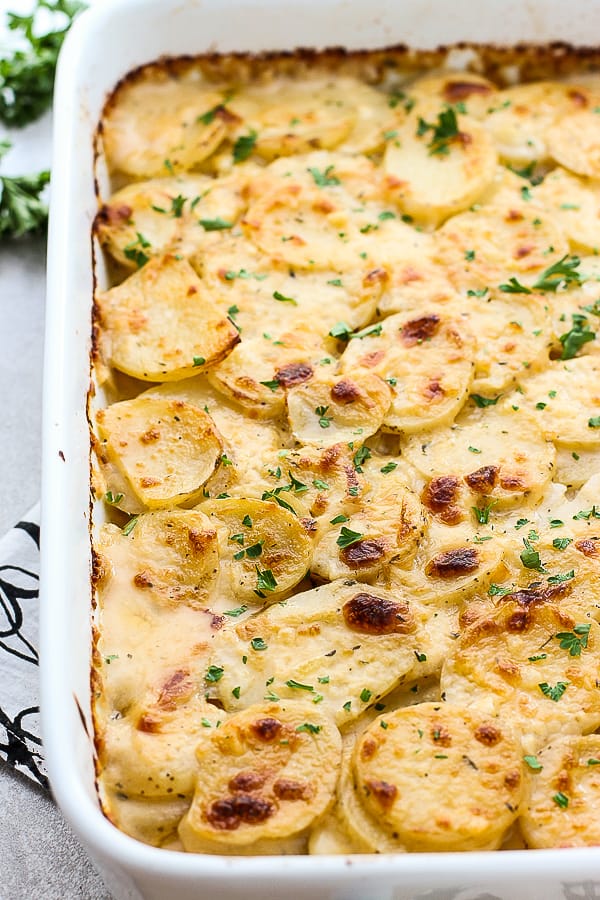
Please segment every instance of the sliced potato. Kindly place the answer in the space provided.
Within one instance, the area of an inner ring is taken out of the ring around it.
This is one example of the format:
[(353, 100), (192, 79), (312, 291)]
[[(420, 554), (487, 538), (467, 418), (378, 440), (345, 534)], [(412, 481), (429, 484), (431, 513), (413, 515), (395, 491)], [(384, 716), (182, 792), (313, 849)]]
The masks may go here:
[(265, 331), (274, 335), (299, 327), (325, 336), (335, 324), (343, 321), (352, 329), (363, 327), (374, 317), (379, 298), (387, 283), (388, 275), (386, 269), (357, 266), (347, 272), (296, 270), (287, 265), (277, 265), (262, 254), (250, 240), (236, 235), (223, 238), (218, 243), (204, 249), (192, 261), (224, 310), (229, 310), (245, 339), (262, 335)]
[(163, 685), (129, 710), (126, 716), (109, 721), (103, 735), (101, 758), (102, 781), (108, 788), (135, 798), (166, 799), (175, 796), (188, 798), (193, 794), (198, 767), (195, 756), (195, 747), (205, 738), (207, 730), (215, 727), (218, 719), (223, 719), (223, 713), (208, 703), (199, 695), (197, 682), (187, 670), (181, 669), (170, 674)]
[(565, 485), (569, 488), (579, 488), (593, 475), (600, 472), (600, 447), (580, 447), (576, 450), (559, 444), (557, 447), (555, 480)]
[(469, 299), (468, 304), (462, 303), (461, 317), (476, 337), (475, 372), (471, 387), (472, 393), (492, 398), (516, 383), (523, 375), (525, 364), (527, 373), (541, 370), (547, 365), (552, 339), (552, 331), (547, 298), (541, 295), (528, 295), (525, 303), (512, 294), (488, 291), (481, 297), (477, 296)]
[[(232, 177), (216, 179), (199, 175), (166, 178), (130, 184), (115, 193), (101, 208), (96, 219), (96, 229), (100, 242), (120, 264), (135, 272), (143, 256), (150, 257), (170, 252), (189, 257), (197, 251), (221, 240), (225, 229), (210, 228), (219, 222), (234, 225), (246, 206), (241, 193), (245, 179)], [(203, 221), (209, 230), (202, 226)]]
[[(522, 732), (527, 752), (535, 751), (555, 735), (594, 731), (600, 724), (600, 691), (597, 685), (600, 636), (600, 626), (595, 621), (575, 618), (571, 609), (564, 608), (561, 599), (568, 591), (568, 582), (516, 591), (501, 598), (495, 611), (475, 619), (474, 623), (464, 629), (443, 667), (441, 683), (443, 694), (448, 701), (476, 708), (490, 714), (498, 714)], [(584, 627), (585, 646), (572, 653), (562, 637), (571, 634), (573, 640), (579, 639), (573, 629)]]
[(96, 419), (105, 454), (124, 474), (137, 498), (148, 508), (159, 508), (180, 504), (198, 496), (203, 485), (214, 471), (221, 458), (223, 444), (212, 420), (203, 410), (182, 400), (173, 400), (142, 396), (133, 400), (121, 401), (97, 412)]
[(526, 165), (532, 162), (545, 160), (549, 156), (548, 131), (565, 115), (587, 106), (591, 98), (590, 91), (582, 85), (570, 84), (566, 82), (539, 81), (529, 84), (516, 85), (501, 91), (496, 95), (484, 123), (502, 159), (516, 165)]
[(473, 364), (470, 357), (473, 346), (473, 338), (468, 328), (458, 321), (428, 309), (418, 318), (408, 319), (400, 314), (388, 317), (364, 337), (351, 340), (341, 359), (341, 372), (346, 373), (371, 372), (386, 380), (392, 389), (392, 403), (384, 419), (384, 430), (411, 433), (426, 426), (451, 422), (465, 402), (473, 372)]
[(410, 94), (417, 102), (431, 105), (431, 101), (435, 100), (456, 107), (459, 111), (477, 119), (483, 118), (488, 112), (490, 107), (495, 106), (495, 96), (498, 89), (491, 81), (475, 73), (466, 71), (450, 71), (436, 74), (429, 74), (421, 77), (410, 84)]
[(536, 202), (544, 204), (559, 223), (573, 248), (582, 249), (586, 252), (597, 253), (600, 248), (599, 222), (600, 218), (600, 192), (596, 184), (579, 178), (561, 168), (557, 167), (547, 174), (542, 183), (533, 190)]
[(410, 565), (425, 531), (425, 522), (421, 506), (416, 495), (404, 485), (403, 478), (390, 473), (385, 480), (375, 484), (368, 478), (369, 489), (359, 512), (347, 518), (343, 525), (337, 525), (329, 530), (316, 547), (311, 568), (314, 573), (329, 580), (352, 577), (362, 580), (371, 578), (393, 561), (398, 565)]
[[(448, 217), (466, 209), (478, 200), (494, 179), (497, 162), (496, 150), (484, 127), (476, 121), (434, 101), (428, 104), (421, 102), (398, 129), (397, 137), (388, 143), (384, 160), (384, 167), (390, 194), (403, 212), (426, 224), (435, 226)], [(438, 132), (447, 136), (438, 138)]]
[(190, 798), (182, 798), (171, 799), (172, 795), (167, 798), (161, 798), (152, 800), (129, 797), (125, 800), (120, 791), (106, 793), (102, 795), (103, 810), (111, 822), (127, 834), (153, 846), (162, 847), (169, 845), (177, 837), (177, 826), (190, 805)]
[(220, 700), (228, 710), (240, 709), (265, 697), (300, 698), (313, 701), (340, 725), (351, 723), (371, 704), (403, 682), (410, 679), (417, 663), (415, 655), (421, 644), (420, 623), (403, 594), (348, 581), (338, 581), (291, 597), (283, 605), (275, 604), (231, 629), (219, 633), (214, 642), (212, 662), (224, 672), (215, 687)]
[(256, 704), (231, 717), (197, 747), (197, 760), (200, 772), (191, 808), (180, 824), (179, 831), (185, 850), (195, 852), (238, 853), (248, 847), (252, 853), (274, 853), (281, 849), (277, 842), (291, 838), (303, 838), (308, 828), (324, 814), (332, 804), (341, 750), (341, 740), (337, 729), (326, 715), (313, 704), (296, 700), (289, 702)]
[(597, 814), (598, 802), (600, 795), (600, 736), (595, 734), (586, 736), (556, 736), (550, 745), (541, 749), (534, 762), (535, 768), (529, 772), (529, 794), (526, 809), (521, 818), (521, 827), (528, 846), (534, 848), (544, 848), (594, 846), (600, 845), (600, 825)]
[(543, 272), (568, 253), (569, 247), (558, 223), (546, 209), (531, 203), (516, 204), (484, 206), (475, 211), (465, 212), (448, 220), (435, 236), (434, 260), (447, 268), (449, 278), (455, 288), (462, 291), (499, 289), (501, 284), (511, 289), (511, 278), (531, 289)]
[(128, 556), (132, 564), (131, 580), (136, 589), (167, 607), (185, 604), (194, 608), (204, 609), (210, 601), (219, 571), (219, 551), (216, 528), (206, 515), (197, 510), (171, 510), (143, 514), (139, 516), (132, 531), (126, 535), (120, 535), (120, 542), (127, 541)]
[(241, 339), (232, 322), (215, 307), (188, 262), (167, 256), (151, 260), (119, 286), (97, 294), (96, 300), (106, 334), (103, 349), (112, 365), (119, 370), (144, 381), (173, 381), (191, 376), (222, 360)]
[(222, 587), (226, 597), (256, 602), (256, 596), (273, 601), (300, 582), (309, 568), (312, 552), (312, 544), (296, 515), (273, 500), (237, 499), (210, 500), (199, 507), (219, 531)]
[(309, 855), (351, 854), (365, 852), (362, 846), (352, 840), (341, 820), (335, 806), (324, 818), (311, 829), (308, 846)]
[(562, 117), (555, 125), (548, 130), (547, 137), (549, 153), (558, 163), (576, 174), (596, 178), (600, 178), (600, 120), (597, 112), (586, 109)]
[(357, 444), (365, 440), (377, 431), (383, 422), (391, 402), (391, 390), (379, 376), (360, 371), (355, 374), (325, 376), (322, 372), (319, 377), (290, 388), (287, 397), (288, 415), (292, 432), (298, 441), (304, 444), (314, 444), (318, 446), (327, 446), (338, 442), (356, 440)]
[(382, 715), (369, 726), (357, 742), (353, 757), (357, 783), (356, 793), (380, 829), (412, 851), (434, 851), (498, 849), (505, 833), (518, 814), (523, 791), (523, 776), (520, 744), (508, 727), (493, 717), (448, 703), (424, 703)]
[(299, 328), (276, 336), (265, 331), (260, 337), (244, 340), (229, 356), (225, 361), (212, 368), (208, 378), (213, 386), (256, 415), (263, 417), (272, 417), (280, 415), (284, 409), (287, 388), (313, 378), (318, 361), (326, 354), (326, 349), (321, 339), (309, 330)]
[(453, 476), (465, 483), (475, 497), (491, 498), (498, 507), (509, 507), (538, 500), (551, 480), (554, 469), (555, 450), (551, 443), (546, 440), (537, 424), (521, 415), (517, 420), (508, 403), (506, 410), (498, 411), (489, 409), (484, 412), (469, 411), (463, 415), (451, 430), (443, 429), (416, 435), (408, 442), (405, 451), (408, 460), (427, 478), (438, 478), (442, 476)]
[(252, 151), (269, 161), (277, 157), (305, 153), (318, 149), (333, 149), (350, 134), (357, 119), (351, 91), (336, 78), (322, 76), (299, 80), (280, 77), (263, 84), (248, 85), (236, 93), (228, 106), (244, 123), (239, 133), (251, 132), (256, 136)]
[[(560, 445), (592, 447), (600, 443), (600, 427), (595, 424), (600, 412), (600, 390), (599, 386), (600, 360), (597, 356), (583, 356), (568, 360), (551, 362), (545, 371), (533, 376), (522, 384), (522, 394), (519, 398), (520, 420), (526, 415), (534, 417), (545, 437)], [(521, 422), (515, 418), (515, 428), (521, 428)]]
[(109, 168), (140, 179), (171, 174), (193, 169), (214, 152), (227, 135), (231, 126), (230, 116), (224, 108), (224, 94), (212, 87), (182, 81), (168, 76), (163, 70), (152, 79), (131, 81), (122, 86), (104, 118), (102, 137)]

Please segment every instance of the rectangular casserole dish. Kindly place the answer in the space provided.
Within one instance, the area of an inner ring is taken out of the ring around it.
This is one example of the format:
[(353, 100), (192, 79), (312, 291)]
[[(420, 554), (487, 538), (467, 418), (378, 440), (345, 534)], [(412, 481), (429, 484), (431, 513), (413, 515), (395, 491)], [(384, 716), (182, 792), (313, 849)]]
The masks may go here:
[(95, 277), (105, 286), (101, 259), (94, 274), (90, 229), (96, 210), (93, 137), (105, 97), (130, 69), (163, 56), (221, 52), (251, 52), (339, 46), (349, 49), (376, 48), (401, 43), (421, 50), (462, 41), (513, 45), (522, 40), (544, 44), (560, 39), (584, 48), (600, 36), (600, 8), (579, 3), (567, 9), (558, 2), (505, 3), (487, 0), (474, 17), (468, 0), (452, 3), (417, 0), (402, 6), (390, 0), (375, 0), (369, 5), (350, 0), (291, 0), (284, 4), (271, 0), (106, 0), (81, 18), (66, 43), (57, 78), (56, 118), (49, 256), (49, 292), (45, 384), (42, 593), (42, 697), (45, 750), (54, 791), (63, 810), (118, 898), (262, 897), (405, 898), (547, 898), (600, 896), (599, 852), (595, 849), (498, 854), (484, 853), (379, 857), (225, 858), (172, 853), (145, 846), (117, 831), (100, 813), (95, 790), (89, 695), (90, 642), (89, 437), (86, 409), (88, 388), (92, 297)]

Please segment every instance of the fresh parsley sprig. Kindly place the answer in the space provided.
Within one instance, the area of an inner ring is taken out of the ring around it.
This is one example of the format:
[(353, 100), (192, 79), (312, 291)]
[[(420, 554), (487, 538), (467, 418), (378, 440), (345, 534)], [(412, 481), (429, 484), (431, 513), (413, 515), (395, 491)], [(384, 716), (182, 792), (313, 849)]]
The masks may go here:
[[(0, 239), (12, 237), (21, 237), (27, 234), (38, 233), (43, 231), (47, 223), (48, 209), (42, 198), (42, 193), (50, 179), (50, 172), (45, 170), (36, 174), (14, 177), (0, 176)], [(0, 141), (0, 161), (11, 147), (10, 141)]]
[[(26, 48), (16, 50), (12, 55), (0, 60), (0, 122), (13, 127), (22, 127), (40, 117), (51, 106), (56, 64), (59, 52), (66, 35), (76, 15), (85, 8), (85, 4), (76, 0), (37, 0), (37, 4), (31, 15), (23, 16), (8, 12), (7, 17), (8, 28), (19, 35), (26, 44)], [(54, 14), (61, 14), (62, 24), (42, 35), (35, 34), (36, 15), (42, 9)]]

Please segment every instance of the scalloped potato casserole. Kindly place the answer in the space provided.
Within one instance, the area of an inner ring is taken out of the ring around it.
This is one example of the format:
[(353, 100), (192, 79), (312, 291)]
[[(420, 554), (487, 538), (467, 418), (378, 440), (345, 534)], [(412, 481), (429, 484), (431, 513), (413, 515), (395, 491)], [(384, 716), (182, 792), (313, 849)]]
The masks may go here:
[(99, 135), (114, 191), (101, 201), (94, 232), (105, 253), (112, 286), (96, 293), (95, 396), (90, 404), (95, 497), (107, 511), (94, 536), (96, 600), (93, 683), (99, 793), (104, 812), (119, 828), (140, 840), (171, 849), (217, 854), (366, 853), (565, 847), (600, 844), (600, 124), (600, 76), (588, 73), (517, 82), (501, 69), (409, 68), (382, 52), (375, 58), (266, 59), (149, 67), (125, 80), (108, 102)]

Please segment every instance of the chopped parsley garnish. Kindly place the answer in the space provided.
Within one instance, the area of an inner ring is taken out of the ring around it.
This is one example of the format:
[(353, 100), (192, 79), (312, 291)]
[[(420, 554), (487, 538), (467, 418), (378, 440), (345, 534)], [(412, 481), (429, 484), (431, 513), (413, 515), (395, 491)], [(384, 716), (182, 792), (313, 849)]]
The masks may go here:
[(277, 582), (271, 570), (269, 569), (261, 570), (256, 565), (256, 569), (258, 581), (257, 587), (259, 591), (264, 591), (271, 592), (275, 590), (277, 586)]
[(384, 474), (388, 474), (396, 469), (398, 464), (390, 461), (387, 464), (380, 468), (380, 472)]
[(345, 515), (341, 514), (334, 517), (331, 521), (330, 519), (330, 524), (338, 524), (349, 521), (349, 517)]
[(330, 676), (322, 676), (317, 679), (320, 684), (328, 684), (330, 681)]
[(104, 496), (105, 501), (111, 505), (116, 505), (122, 500), (124, 495), (120, 493), (113, 494), (111, 491), (107, 491)]
[(593, 428), (599, 428), (600, 426), (600, 416), (595, 416), (597, 417), (592, 417), (588, 419), (588, 427)]
[(460, 134), (455, 110), (450, 107), (440, 112), (436, 123), (432, 124), (426, 122), (423, 118), (419, 117), (416, 135), (421, 137), (431, 131), (432, 133), (431, 140), (427, 146), (429, 150), (429, 155), (447, 155), (449, 152), (449, 146)]
[(589, 766), (600, 765), (600, 759), (591, 757), (587, 761), (587, 765)]
[(231, 692), (233, 696), (237, 699), (239, 699), (241, 691), (241, 686), (237, 686), (233, 688)]
[(365, 688), (361, 691), (360, 698), (361, 702), (367, 702), (371, 699), (372, 693), (371, 691)]
[(346, 548), (356, 543), (363, 538), (363, 534), (351, 530), (344, 526), (343, 526), (335, 543), (341, 548)]
[(277, 390), (280, 386), (280, 382), (276, 380), (269, 380), (265, 381), (258, 382), (269, 389), (273, 392)]
[(207, 232), (231, 229), (233, 227), (233, 223), (227, 221), (219, 217), (212, 219), (200, 219), (199, 222), (203, 229)]
[(544, 271), (538, 280), (533, 284), (535, 289), (555, 292), (560, 287), (572, 284), (581, 284), (582, 280), (580, 273), (577, 270), (580, 264), (580, 258), (577, 256), (570, 257), (568, 253), (557, 262)]
[(319, 424), (321, 428), (326, 428), (330, 427), (330, 423), (333, 417), (327, 415), (328, 409), (329, 411), (329, 406), (319, 406), (315, 408), (315, 413), (319, 418)]
[(546, 682), (537, 684), (542, 693), (554, 702), (558, 702), (566, 691), (569, 683), (558, 681), (555, 686), (552, 686)]
[(204, 365), (206, 363), (206, 359), (204, 357), (198, 356), (194, 356), (193, 359), (193, 366), (196, 367)]
[(357, 472), (362, 472), (362, 467), (363, 463), (371, 457), (371, 452), (369, 448), (365, 446), (363, 446), (354, 453), (353, 460), (354, 466)]
[(252, 528), (253, 526), (252, 520), (250, 516), (246, 514), (242, 520), (242, 524), (247, 527)]
[(572, 314), (572, 326), (571, 330), (561, 335), (559, 339), (562, 346), (561, 360), (566, 360), (574, 358), (579, 350), (588, 342), (595, 340), (597, 333), (591, 330), (586, 316), (579, 314)]
[(296, 732), (304, 732), (312, 734), (317, 734), (321, 731), (323, 726), (310, 723), (306, 722), (296, 727)]
[(139, 232), (136, 232), (136, 240), (126, 245), (123, 251), (126, 258), (135, 262), (138, 268), (140, 268), (147, 263), (150, 258), (148, 254), (144, 253), (144, 250), (151, 247), (151, 243)]
[(312, 483), (314, 487), (321, 491), (330, 489), (330, 485), (326, 482), (320, 479), (314, 479)]
[(249, 134), (240, 136), (236, 141), (233, 148), (233, 159), (235, 165), (246, 160), (253, 153), (257, 138), (257, 131), (251, 130)]
[(278, 291), (274, 291), (272, 297), (281, 302), (289, 303), (295, 306), (299, 305), (296, 300), (290, 297), (284, 295)]
[(331, 328), (329, 332), (329, 336), (336, 338), (339, 340), (348, 340), (352, 330), (346, 323), (342, 322), (338, 322)]
[(424, 662), (428, 659), (425, 653), (422, 653), (418, 651), (414, 651), (416, 658), (418, 662)]
[(530, 657), (528, 657), (528, 661), (533, 662), (535, 662), (543, 660), (547, 658), (547, 654), (545, 653), (541, 653)]
[(527, 755), (523, 757), (524, 761), (532, 771), (540, 772), (543, 768), (542, 764), (538, 761), (536, 755)]
[(533, 292), (529, 288), (521, 284), (515, 277), (511, 277), (508, 282), (499, 285), (499, 290), (505, 293), (517, 293), (530, 294)]
[(183, 213), (183, 208), (187, 198), (181, 194), (171, 199), (171, 210), (170, 210), (172, 217), (177, 218), (181, 217)]
[(566, 549), (568, 545), (572, 542), (572, 538), (554, 538), (552, 544), (555, 549), (562, 550)]
[(264, 651), (268, 649), (268, 646), (262, 637), (254, 637), (250, 642), (252, 649), (256, 651)]
[(340, 180), (335, 176), (330, 174), (333, 170), (334, 166), (330, 164), (324, 171), (320, 171), (316, 168), (312, 167), (307, 168), (310, 174), (311, 174), (316, 185), (320, 187), (333, 186), (340, 185)]
[(561, 527), (564, 525), (564, 521), (557, 519), (551, 519), (549, 523), (550, 528), (554, 528)]
[(382, 211), (378, 216), (379, 221), (383, 221), (397, 218), (394, 212), (390, 211)]
[(138, 522), (139, 516), (134, 514), (128, 521), (122, 529), (122, 534), (126, 536), (130, 535), (133, 530)]
[(592, 624), (587, 624), (575, 625), (572, 632), (567, 632), (557, 633), (554, 637), (561, 642), (559, 645), (561, 649), (569, 650), (569, 655), (573, 657), (580, 656), (582, 650), (587, 648), (589, 633)]
[(516, 530), (518, 530), (525, 526), (525, 525), (529, 523), (529, 520), (525, 518), (520, 518), (514, 526)]
[(362, 339), (369, 335), (379, 336), (382, 331), (382, 325), (383, 324), (379, 323), (368, 326), (361, 330), (357, 332), (351, 333), (349, 336), (350, 339)]
[(231, 617), (236, 618), (243, 614), (247, 609), (248, 607), (244, 605), (224, 612), (224, 614)]
[(290, 679), (285, 682), (286, 686), (292, 689), (304, 690), (308, 692), (314, 692), (314, 686), (302, 683), (299, 682), (293, 679)]
[(569, 798), (562, 792), (557, 792), (552, 798), (554, 802), (558, 806), (563, 809), (567, 808), (569, 804)]
[(346, 712), (350, 712), (351, 708), (351, 701), (347, 701), (343, 704), (343, 708)]
[(224, 673), (223, 667), (212, 665), (208, 667), (205, 677), (206, 682), (214, 683), (220, 681)]
[[(266, 279), (269, 275), (249, 272), (243, 268), (237, 271), (231, 270), (226, 271), (224, 275), (225, 280), (230, 281), (237, 279), (249, 279), (251, 278), (260, 281)], [(236, 307), (236, 312), (240, 312), (239, 311)]]
[(525, 568), (532, 569), (539, 571), (543, 571), (539, 552), (532, 547), (530, 541), (527, 539), (523, 539), (524, 549), (520, 554), (520, 560)]
[(573, 516), (574, 521), (579, 519), (588, 520), (591, 518), (596, 518), (600, 519), (600, 509), (594, 505), (589, 509), (585, 510), (581, 510)]
[(512, 588), (504, 588), (496, 584), (492, 583), (487, 591), (490, 596), (504, 596), (511, 593)]
[(494, 398), (487, 398), (482, 396), (478, 394), (470, 394), (470, 399), (474, 402), (476, 406), (480, 408), (484, 408), (496, 405), (501, 395), (499, 395)]
[(471, 507), (476, 519), (479, 524), (489, 524), (489, 514), (492, 507), (498, 501), (492, 501), (483, 507)]

